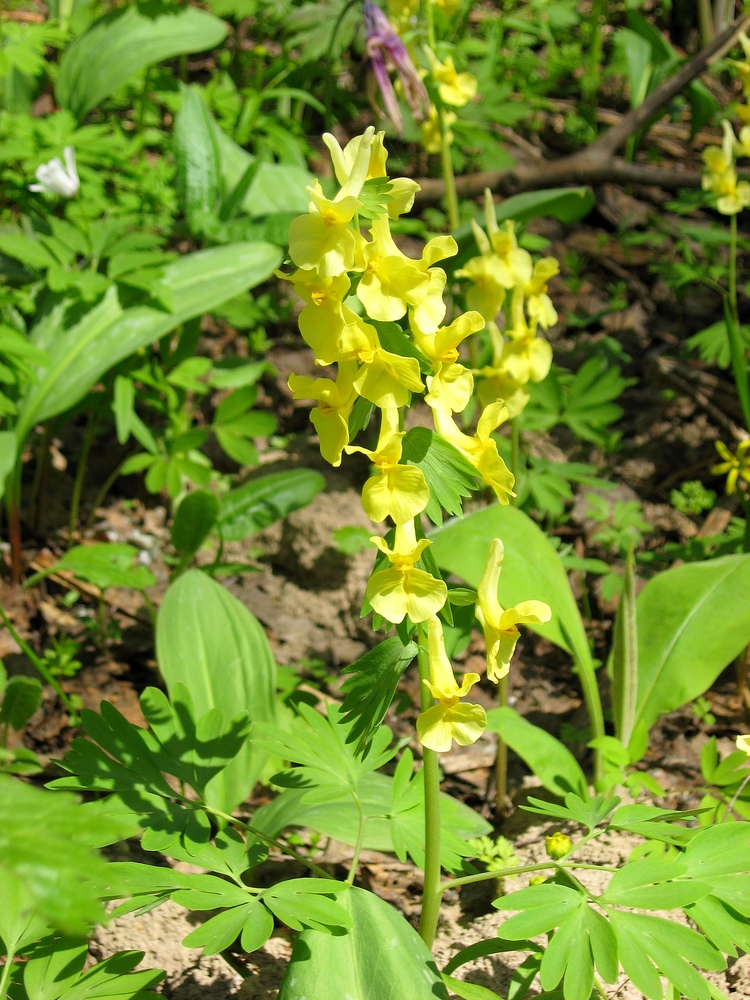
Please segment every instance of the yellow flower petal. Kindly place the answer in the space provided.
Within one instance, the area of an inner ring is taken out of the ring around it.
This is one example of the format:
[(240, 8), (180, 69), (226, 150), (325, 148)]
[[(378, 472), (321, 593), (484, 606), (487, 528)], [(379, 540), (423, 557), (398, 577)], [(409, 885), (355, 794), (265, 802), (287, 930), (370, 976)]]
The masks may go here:
[(460, 746), (467, 746), (477, 741), (485, 730), (487, 723), (486, 713), (481, 706), (468, 704), (458, 704), (451, 706), (439, 703), (420, 715), (417, 720), (417, 731), (419, 739), (423, 746), (438, 752), (450, 752), (454, 738)]

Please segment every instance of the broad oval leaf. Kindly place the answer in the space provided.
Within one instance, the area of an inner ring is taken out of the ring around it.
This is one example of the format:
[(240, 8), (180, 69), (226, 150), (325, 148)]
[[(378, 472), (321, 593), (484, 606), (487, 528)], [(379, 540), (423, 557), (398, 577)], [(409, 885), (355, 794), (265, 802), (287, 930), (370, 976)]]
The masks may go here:
[(191, 6), (179, 7), (152, 0), (148, 2), (132, 4), (109, 13), (93, 24), (85, 33), (74, 40), (61, 57), (55, 91), (57, 102), (80, 119), (118, 87), (146, 66), (183, 54), (213, 49), (223, 41), (227, 33), (227, 25), (214, 15)]
[(181, 502), (176, 512), (171, 531), (171, 543), (186, 561), (195, 554), (213, 529), (219, 510), (219, 499), (210, 489), (199, 489), (187, 494)]
[(177, 172), (177, 187), (192, 231), (200, 232), (202, 220), (216, 212), (218, 205), (220, 186), (218, 147), (209, 111), (198, 89), (190, 86), (184, 93), (182, 105), (175, 119), (174, 130), (174, 143)]
[(750, 641), (750, 554), (728, 556), (671, 568), (653, 578), (639, 594), (636, 604), (638, 636), (638, 691), (635, 726), (641, 723), (650, 728), (660, 716), (693, 700), (708, 690), (719, 675)]
[(371, 892), (354, 887), (337, 896), (337, 903), (351, 915), (354, 926), (344, 935), (325, 935), (311, 931), (303, 931), (296, 940), (291, 960), (277, 1000), (342, 1000), (372, 1000), (376, 997), (407, 997), (411, 1000), (448, 1000), (448, 994), (429, 950), (416, 931), (397, 911)]
[(563, 564), (542, 530), (523, 511), (511, 506), (493, 505), (446, 524), (429, 535), (433, 543), (431, 550), (440, 567), (456, 574), (475, 588), (481, 580), (492, 540), (497, 537), (504, 542), (505, 554), (500, 580), (499, 596), (502, 607), (509, 607), (530, 599), (540, 600), (549, 604), (552, 614), (551, 622), (543, 625), (528, 626), (587, 664), (591, 664), (591, 656), (583, 623)]
[[(190, 570), (170, 586), (162, 603), (157, 620), (156, 645), (159, 667), (171, 695), (176, 684), (183, 683), (190, 692), (197, 718), (213, 708), (220, 708), (226, 720), (233, 718), (241, 711), (247, 711), (253, 721), (275, 722), (275, 663), (263, 629), (251, 612), (226, 590), (199, 570)], [(237, 755), (207, 786), (207, 798), (211, 805), (229, 813), (247, 797), (260, 775), (266, 755), (248, 741)]]
[(325, 479), (321, 474), (309, 469), (296, 469), (266, 475), (250, 480), (223, 497), (220, 506), (217, 525), (224, 539), (234, 541), (243, 539), (259, 531), (296, 510), (308, 505), (325, 487)]
[(20, 403), (16, 433), (17, 442), (22, 443), (33, 426), (38, 422), (61, 413), (78, 402), (103, 374), (120, 361), (168, 333), (187, 320), (203, 314), (268, 278), (281, 260), (281, 250), (267, 243), (238, 243), (183, 256), (164, 266), (160, 284), (170, 295), (175, 304), (172, 312), (144, 304), (123, 309), (116, 286), (112, 286), (101, 301), (72, 326), (66, 326), (70, 319), (65, 305), (56, 307), (31, 334), (34, 342), (49, 353), (48, 364), (37, 371), (37, 380)]

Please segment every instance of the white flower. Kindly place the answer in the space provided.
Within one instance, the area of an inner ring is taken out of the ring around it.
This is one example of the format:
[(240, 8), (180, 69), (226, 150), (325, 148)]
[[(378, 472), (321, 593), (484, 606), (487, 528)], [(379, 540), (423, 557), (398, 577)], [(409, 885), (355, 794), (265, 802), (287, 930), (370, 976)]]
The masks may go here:
[(75, 159), (75, 152), (73, 146), (66, 146), (64, 150), (65, 167), (58, 157), (56, 157), (36, 169), (35, 175), (39, 183), (29, 185), (30, 190), (36, 192), (44, 192), (69, 197), (76, 195), (80, 186), (80, 181), (77, 173)]

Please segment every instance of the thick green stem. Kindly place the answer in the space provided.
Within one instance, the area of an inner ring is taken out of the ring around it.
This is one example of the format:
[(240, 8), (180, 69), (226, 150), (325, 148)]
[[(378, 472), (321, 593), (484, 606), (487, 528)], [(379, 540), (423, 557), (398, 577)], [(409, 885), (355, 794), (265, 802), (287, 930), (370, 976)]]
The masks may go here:
[(603, 36), (603, 27), (607, 16), (606, 7), (606, 0), (593, 0), (591, 20), (592, 32), (587, 69), (583, 84), (583, 94), (588, 101), (593, 97), (599, 86)]
[[(418, 931), (430, 950), (434, 943), (441, 899), (440, 876), (440, 778), (437, 752), (423, 746), (424, 801), (425, 809), (425, 863), (422, 908)], [(422, 682), (431, 678), (424, 626), (419, 626), (419, 652), (418, 659), (420, 683), (421, 711), (425, 712), (434, 705), (428, 687)]]
[[(495, 796), (495, 813), (498, 818), (504, 818), (506, 811), (505, 806), (507, 794), (507, 771), (508, 751), (507, 744), (499, 733), (498, 738), (495, 766), (496, 789)], [(506, 707), (508, 703), (508, 674), (497, 683), (499, 707)]]

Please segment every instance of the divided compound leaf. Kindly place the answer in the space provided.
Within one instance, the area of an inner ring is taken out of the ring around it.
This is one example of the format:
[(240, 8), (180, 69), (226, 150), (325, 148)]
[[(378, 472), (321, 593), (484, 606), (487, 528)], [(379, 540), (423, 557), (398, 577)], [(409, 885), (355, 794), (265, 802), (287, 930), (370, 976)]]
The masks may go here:
[(399, 680), (417, 654), (417, 646), (413, 641), (404, 646), (397, 635), (385, 640), (346, 669), (345, 673), (353, 675), (340, 687), (345, 696), (342, 707), (343, 713), (342, 722), (352, 725), (345, 742), (356, 742), (356, 754), (367, 753), (373, 736), (381, 724), (394, 697)]
[(432, 431), (425, 428), (412, 428), (403, 440), (402, 459), (404, 463), (417, 466), (423, 473), (430, 490), (430, 497), (425, 513), (435, 525), (443, 524), (443, 509), (450, 515), (461, 516), (464, 499), (479, 488), (481, 480), (473, 466), (461, 455), (459, 451)]

